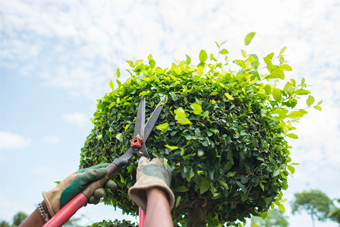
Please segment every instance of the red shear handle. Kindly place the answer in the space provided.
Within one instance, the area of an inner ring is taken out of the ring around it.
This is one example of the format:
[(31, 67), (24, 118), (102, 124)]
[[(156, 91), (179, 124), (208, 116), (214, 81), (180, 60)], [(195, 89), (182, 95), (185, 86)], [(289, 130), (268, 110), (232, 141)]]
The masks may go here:
[(83, 193), (79, 193), (78, 195), (71, 200), (48, 221), (43, 227), (60, 227), (70, 219), (77, 211), (79, 209), (86, 203), (88, 199), (87, 198)]
[(144, 225), (146, 214), (140, 207), (139, 209), (139, 227), (144, 227)]

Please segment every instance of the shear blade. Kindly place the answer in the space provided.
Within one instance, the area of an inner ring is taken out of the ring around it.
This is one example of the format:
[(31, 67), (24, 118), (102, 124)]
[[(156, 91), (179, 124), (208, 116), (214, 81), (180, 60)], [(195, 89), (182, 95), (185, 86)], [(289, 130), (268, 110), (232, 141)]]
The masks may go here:
[(144, 138), (145, 119), (145, 99), (144, 96), (140, 102), (137, 114), (136, 122), (135, 127), (134, 134), (134, 138), (138, 133), (142, 139), (143, 138)]

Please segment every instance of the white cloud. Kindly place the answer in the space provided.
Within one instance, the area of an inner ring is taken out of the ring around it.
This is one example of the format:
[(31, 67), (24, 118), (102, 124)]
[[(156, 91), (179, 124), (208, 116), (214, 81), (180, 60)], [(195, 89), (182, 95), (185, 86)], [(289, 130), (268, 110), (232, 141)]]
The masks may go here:
[(49, 144), (54, 145), (58, 143), (59, 143), (60, 139), (56, 136), (46, 136), (44, 137), (43, 137), (41, 141), (44, 143), (48, 143)]
[(8, 132), (2, 131), (0, 131), (0, 150), (11, 149), (15, 149), (24, 148), (30, 145), (31, 141), (31, 139), (29, 138), (25, 138), (22, 136)]
[[(336, 0), (322, 1), (296, 0), (278, 1), (244, 1), (240, 2), (216, 0), (198, 4), (194, 1), (173, 1), (154, 2), (102, 1), (100, 5), (95, 2), (61, 1), (49, 5), (42, 1), (27, 2), (21, 1), (4, 1), (0, 3), (3, 13), (3, 24), (0, 29), (7, 37), (3, 39), (2, 48), (4, 67), (18, 67), (22, 74), (31, 75), (39, 75), (43, 80), (44, 85), (68, 90), (72, 95), (83, 96), (93, 99), (101, 97), (106, 90), (113, 71), (118, 67), (125, 69), (127, 65), (124, 60), (144, 58), (152, 52), (157, 63), (166, 66), (170, 66), (173, 57), (184, 58), (186, 53), (192, 56), (193, 61), (197, 61), (199, 50), (204, 48), (211, 52), (218, 52), (213, 41), (228, 40), (226, 47), (232, 55), (241, 55), (239, 50), (243, 45), (243, 37), (252, 30), (257, 33), (252, 45), (245, 47), (247, 51), (255, 51), (263, 55), (287, 45), (288, 59), (298, 74), (318, 78), (311, 81), (317, 82), (335, 75), (339, 68), (336, 55), (340, 50), (337, 38), (340, 34), (337, 24), (340, 20), (339, 7)], [(123, 81), (129, 74), (121, 69)], [(318, 71), (326, 66), (327, 70)], [(334, 85), (330, 89), (335, 90)]]
[(63, 116), (63, 119), (67, 122), (71, 124), (76, 125), (80, 127), (86, 126), (85, 125), (90, 123), (89, 118), (88, 118), (82, 113), (74, 113), (72, 114), (67, 114)]

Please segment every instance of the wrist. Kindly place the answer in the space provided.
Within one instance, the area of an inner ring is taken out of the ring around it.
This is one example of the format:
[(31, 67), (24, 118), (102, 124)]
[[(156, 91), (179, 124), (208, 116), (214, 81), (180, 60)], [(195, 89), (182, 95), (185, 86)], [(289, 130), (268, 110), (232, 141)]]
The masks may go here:
[(47, 205), (44, 200), (42, 202), (38, 204), (38, 209), (42, 219), (43, 219), (45, 223), (51, 218), (51, 216), (48, 211)]

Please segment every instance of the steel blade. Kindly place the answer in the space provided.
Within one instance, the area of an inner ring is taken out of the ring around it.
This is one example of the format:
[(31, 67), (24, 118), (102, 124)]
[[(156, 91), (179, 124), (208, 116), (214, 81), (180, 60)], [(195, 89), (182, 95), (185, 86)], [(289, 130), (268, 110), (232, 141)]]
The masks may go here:
[(143, 140), (144, 138), (144, 143), (145, 143), (148, 137), (153, 129), (154, 126), (160, 114), (164, 104), (165, 100), (165, 96), (163, 96), (163, 97), (159, 103), (156, 108), (151, 115), (145, 126), (144, 131), (144, 135)]
[(136, 123), (135, 122), (134, 138), (138, 133), (143, 139), (144, 137), (145, 119), (145, 99), (144, 96), (140, 102), (137, 114)]

